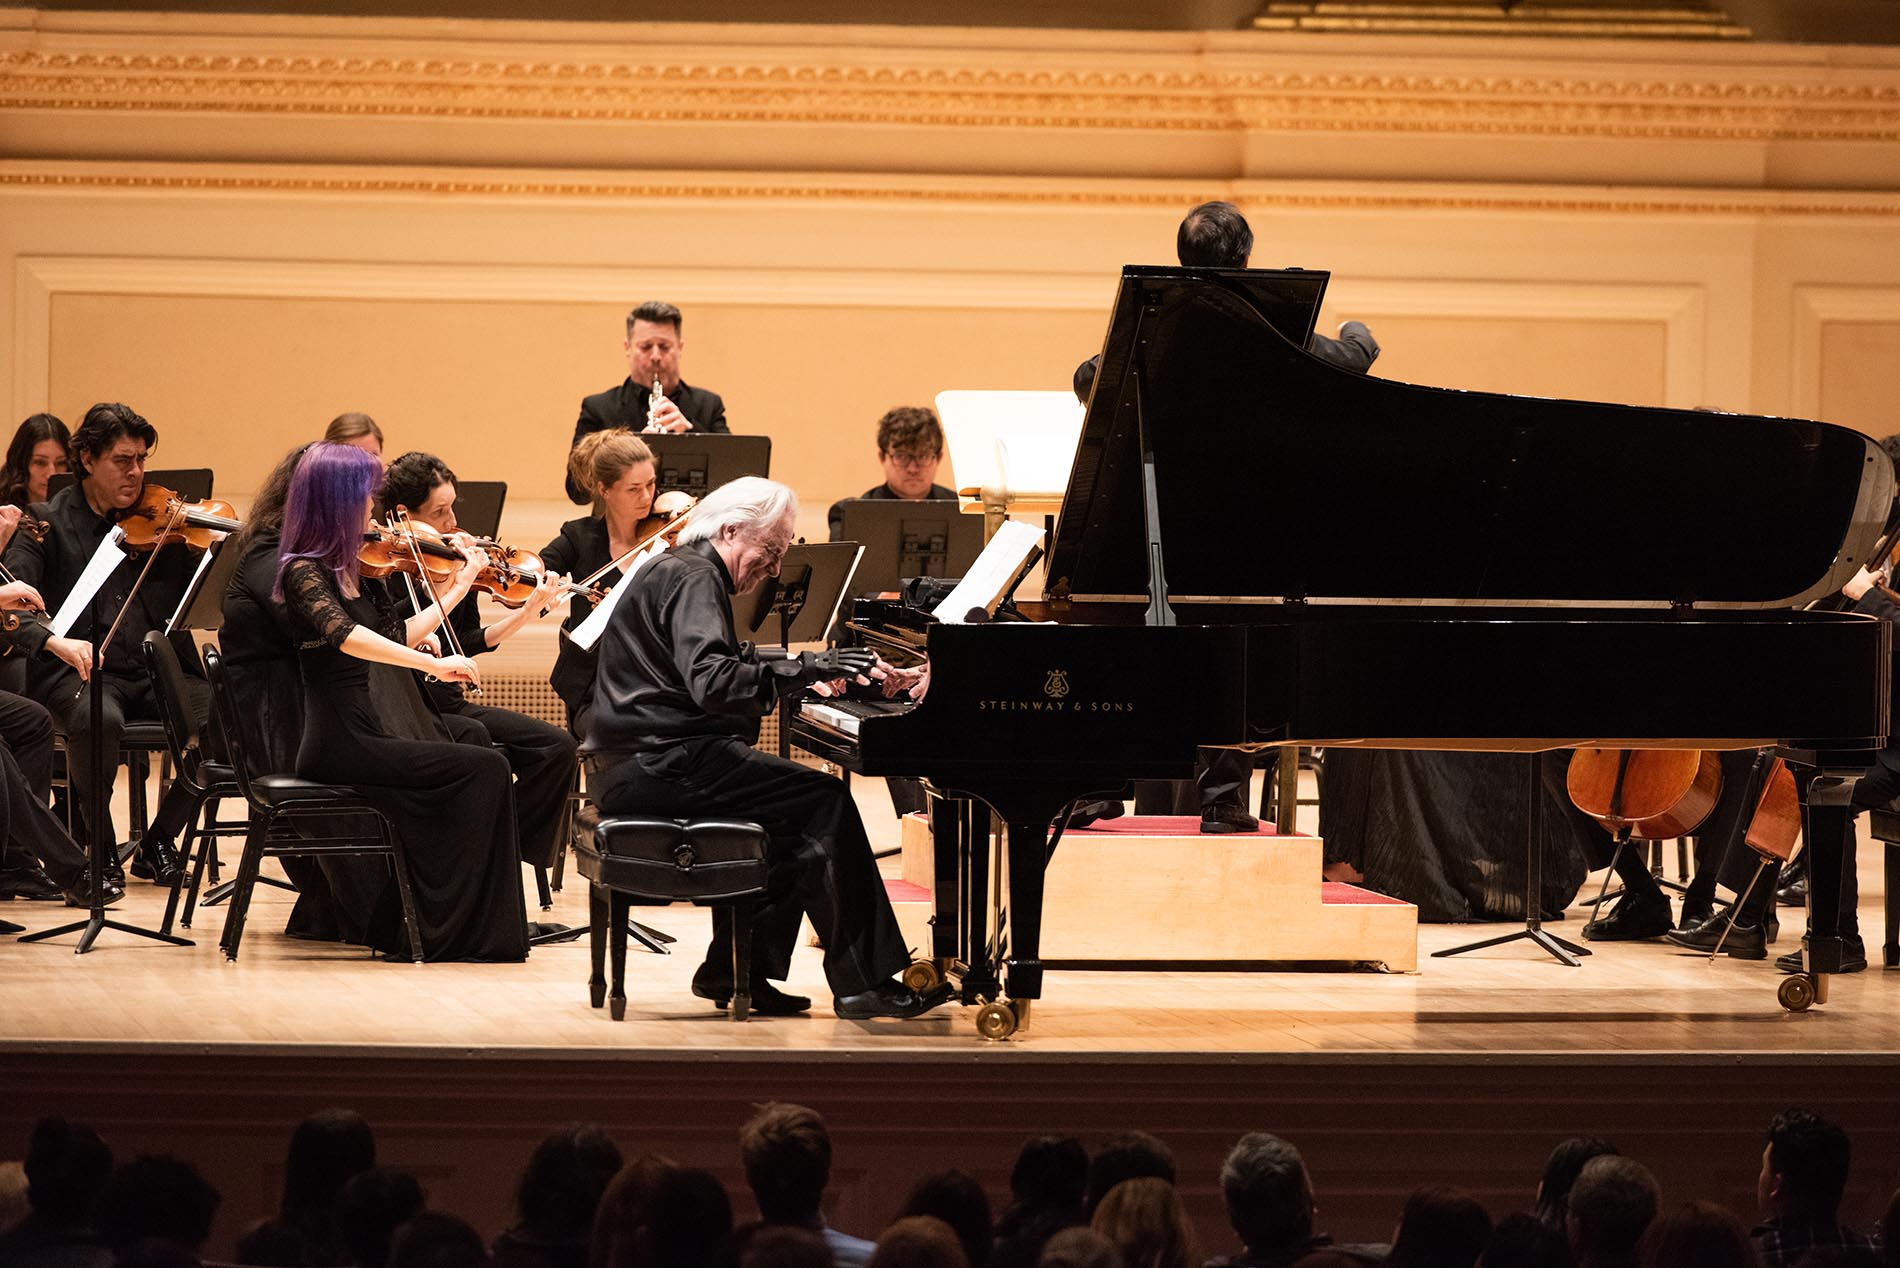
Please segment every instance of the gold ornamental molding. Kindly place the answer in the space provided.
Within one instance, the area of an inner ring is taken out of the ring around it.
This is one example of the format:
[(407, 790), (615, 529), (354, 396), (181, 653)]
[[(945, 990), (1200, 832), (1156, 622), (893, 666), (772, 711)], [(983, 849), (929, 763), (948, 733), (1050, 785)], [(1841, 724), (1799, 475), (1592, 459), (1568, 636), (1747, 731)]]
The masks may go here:
[(1604, 59), (1599, 55), (1510, 59), (1487, 40), (1485, 57), (1444, 51), (1467, 41), (1439, 41), (1416, 58), (1395, 55), (1388, 39), (1364, 56), (1296, 56), (1284, 37), (1238, 34), (1187, 44), (1175, 39), (1150, 55), (1131, 50), (882, 46), (853, 44), (848, 32), (826, 47), (664, 49), (650, 56), (588, 57), (564, 45), (545, 56), (504, 56), (479, 46), (453, 55), (432, 54), (423, 39), (375, 41), (410, 52), (317, 51), (269, 26), (238, 41), (256, 48), (231, 52), (232, 39), (178, 34), (140, 37), (137, 48), (98, 48), (109, 39), (0, 30), (0, 112), (266, 115), (351, 119), (489, 120), (645, 124), (882, 125), (943, 128), (1201, 132), (1358, 132), (1675, 139), (1900, 141), (1900, 60), (1871, 53), (1866, 65), (1839, 66), (1812, 57)]
[(590, 201), (779, 201), (813, 203), (878, 203), (1047, 208), (1177, 209), (1215, 198), (1233, 200), (1250, 209), (1296, 212), (1469, 213), (1832, 219), (1900, 219), (1900, 193), (1629, 190), (1584, 194), (1558, 187), (1433, 187), (1420, 190), (1359, 185), (1335, 189), (1291, 189), (1279, 182), (1162, 185), (1147, 181), (1126, 189), (1058, 181), (895, 183), (873, 179), (847, 183), (820, 174), (809, 179), (635, 179), (447, 171), (406, 174), (311, 169), (260, 172), (151, 170), (129, 171), (107, 165), (40, 165), (16, 161), (0, 164), (0, 191), (49, 193), (158, 192), (186, 195), (305, 195)]
[(1489, 0), (1449, 4), (1444, 0), (1267, 0), (1253, 21), (1255, 29), (1337, 32), (1374, 32), (1408, 35), (1494, 35), (1620, 39), (1739, 40), (1750, 37), (1750, 29), (1731, 20), (1723, 8), (1706, 0)]

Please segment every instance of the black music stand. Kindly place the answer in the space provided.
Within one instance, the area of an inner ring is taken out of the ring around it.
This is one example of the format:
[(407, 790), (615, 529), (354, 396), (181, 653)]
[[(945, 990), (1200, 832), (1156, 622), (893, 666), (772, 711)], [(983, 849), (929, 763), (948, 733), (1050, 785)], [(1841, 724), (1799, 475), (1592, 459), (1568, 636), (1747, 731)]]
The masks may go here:
[[(147, 470), (145, 478), (146, 483), (169, 489), (186, 501), (205, 501), (213, 495), (214, 471), (208, 468), (187, 469)], [(76, 476), (70, 472), (49, 477), (47, 493), (48, 500), (61, 489), (76, 482)]]
[(640, 433), (655, 455), (656, 494), (679, 489), (697, 498), (741, 476), (769, 476), (771, 437), (758, 435), (703, 434), (689, 433)]
[[(734, 609), (735, 628), (742, 636), (758, 642), (769, 622), (773, 625), (780, 647), (788, 649), (793, 642), (825, 642), (863, 549), (855, 543), (794, 544), (787, 552), (778, 578), (769, 581)], [(779, 756), (790, 758), (791, 696), (779, 700)]]
[(456, 488), (455, 515), (460, 530), (478, 538), (497, 540), (508, 487), (505, 481), (457, 481)]
[(1525, 928), (1503, 935), (1431, 953), (1433, 958), (1444, 958), (1527, 938), (1566, 966), (1581, 967), (1577, 957), (1591, 955), (1592, 951), (1542, 930), (1541, 901), (1543, 854), (1540, 807), (1542, 787), (1537, 754), (1531, 754), (1529, 761), (1527, 819), (1528, 852), (1525, 897)]
[(853, 499), (842, 502), (842, 525), (839, 540), (863, 544), (864, 554), (853, 578), (853, 594), (873, 594), (899, 590), (906, 579), (914, 577), (961, 577), (983, 549), (983, 516), (962, 514), (957, 500), (911, 501), (888, 499)]
[[(90, 747), (94, 775), (87, 812), (89, 901), (88, 918), (20, 937), (21, 943), (42, 941), (74, 931), (82, 932), (74, 954), (82, 955), (91, 950), (99, 934), (107, 928), (178, 946), (195, 946), (192, 940), (108, 918), (103, 889), (108, 856), (117, 863), (115, 843), (105, 841), (109, 801), (106, 756), (103, 729), (103, 693), (101, 689), (105, 653), (119, 622), (136, 600), (152, 564), (162, 547), (154, 547), (124, 601), (110, 622), (102, 620), (106, 608), (100, 597), (104, 585), (94, 592), (89, 603), (92, 622), (93, 656), (92, 670), (86, 689), (90, 694)], [(110, 536), (102, 541), (102, 546), (113, 540)]]

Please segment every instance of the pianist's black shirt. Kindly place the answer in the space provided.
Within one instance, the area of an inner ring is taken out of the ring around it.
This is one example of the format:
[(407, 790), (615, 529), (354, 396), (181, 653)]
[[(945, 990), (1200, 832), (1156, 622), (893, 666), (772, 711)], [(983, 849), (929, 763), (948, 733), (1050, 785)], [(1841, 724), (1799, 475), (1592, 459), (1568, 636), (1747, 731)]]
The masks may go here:
[(678, 546), (647, 564), (627, 585), (600, 640), (593, 713), (582, 751), (595, 754), (629, 754), (655, 751), (687, 737), (733, 736), (752, 744), (757, 738), (760, 718), (776, 706), (781, 694), (804, 683), (799, 662), (761, 659), (754, 648), (737, 640), (732, 612), (730, 575), (711, 542), (703, 539)]

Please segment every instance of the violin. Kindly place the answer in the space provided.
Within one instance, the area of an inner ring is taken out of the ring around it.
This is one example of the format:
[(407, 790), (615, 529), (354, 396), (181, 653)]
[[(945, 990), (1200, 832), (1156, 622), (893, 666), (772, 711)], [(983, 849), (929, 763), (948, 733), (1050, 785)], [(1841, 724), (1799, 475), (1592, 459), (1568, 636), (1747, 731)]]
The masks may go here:
[[(431, 589), (448, 584), (467, 560), (463, 552), (443, 539), (433, 527), (408, 518), (401, 523), (373, 524), (366, 530), (358, 557), (363, 576), (384, 577), (400, 571), (420, 578), (419, 568), (426, 568)], [(489, 560), (471, 581), (471, 588), (488, 593), (504, 606), (517, 610), (531, 599), (546, 574), (536, 553), (487, 539), (475, 539)], [(578, 594), (597, 604), (604, 596), (600, 590), (580, 583), (562, 582), (557, 589)]]
[(22, 534), (38, 543), (43, 543), (51, 527), (49, 522), (32, 516), (22, 508), (14, 528), (15, 534)]
[(147, 482), (138, 501), (120, 513), (119, 527), (124, 535), (125, 549), (134, 552), (157, 549), (169, 544), (182, 543), (195, 550), (207, 550), (213, 542), (241, 529), (243, 525), (230, 502), (214, 499), (196, 502), (186, 501), (173, 491)]
[(1688, 835), (1703, 822), (1716, 804), (1722, 785), (1720, 763), (1715, 753), (1695, 750), (1579, 749), (1573, 754), (1565, 782), (1574, 805), (1609, 829), (1620, 842), (1628, 839), (1659, 840)]
[(688, 522), (691, 510), (697, 505), (697, 499), (681, 490), (668, 490), (655, 500), (650, 514), (635, 525), (632, 546), (576, 585), (589, 586), (619, 569), (648, 549), (665, 550), (672, 548)]

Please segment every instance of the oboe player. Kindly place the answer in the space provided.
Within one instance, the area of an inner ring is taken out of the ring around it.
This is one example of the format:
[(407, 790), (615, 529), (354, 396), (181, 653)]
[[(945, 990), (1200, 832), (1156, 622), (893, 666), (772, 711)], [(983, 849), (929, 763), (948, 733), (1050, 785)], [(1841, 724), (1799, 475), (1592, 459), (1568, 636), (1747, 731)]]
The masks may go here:
[[(629, 374), (620, 385), (584, 398), (570, 448), (593, 432), (619, 427), (630, 431), (728, 433), (724, 404), (719, 394), (684, 383), (681, 377), (683, 315), (676, 306), (662, 301), (646, 301), (627, 314), (624, 348)], [(589, 494), (569, 475), (566, 484), (567, 495), (575, 504), (586, 504)]]

